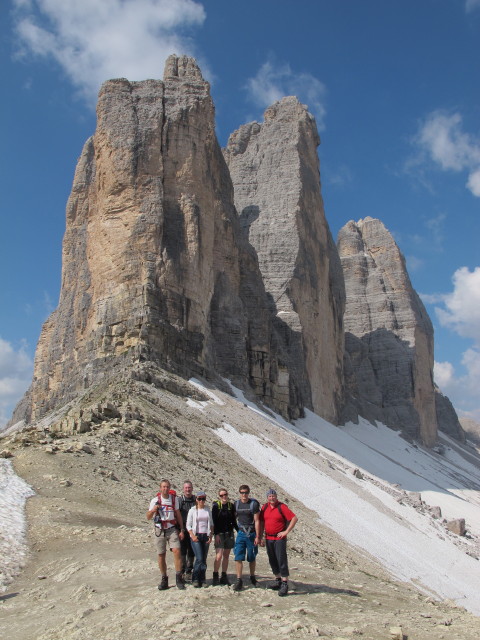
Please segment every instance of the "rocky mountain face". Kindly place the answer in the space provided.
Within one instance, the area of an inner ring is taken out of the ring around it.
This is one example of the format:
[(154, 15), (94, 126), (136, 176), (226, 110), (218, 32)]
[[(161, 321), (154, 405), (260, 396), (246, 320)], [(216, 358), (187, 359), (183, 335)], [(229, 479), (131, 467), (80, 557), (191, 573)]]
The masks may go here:
[(437, 421), (433, 373), (433, 328), (423, 304), (411, 285), (404, 258), (390, 233), (379, 220), (367, 218), (356, 223), (350, 220), (340, 231), (338, 237), (338, 247), (344, 273), (347, 300), (344, 318), (345, 334), (346, 384), (357, 411), (365, 417), (399, 428), (428, 445), (434, 445), (437, 431)]
[(325, 218), (320, 186), (317, 147), (320, 141), (314, 119), (295, 97), (286, 97), (265, 111), (263, 124), (251, 123), (243, 126), (230, 136), (225, 155), (234, 187), (235, 203), (245, 234), (257, 252), (260, 269), (275, 317), (276, 326), (284, 338), (291, 366), (296, 367), (302, 380), (302, 392), (315, 412), (333, 422), (338, 422), (342, 401), (343, 335), (342, 322), (345, 300), (343, 277), (337, 251)]
[(335, 424), (361, 415), (402, 429), (430, 446), (435, 441), (437, 426), (460, 438), (462, 432), (449, 401), (435, 394), (433, 382), (433, 336), (431, 323), (407, 276), (404, 260), (390, 234), (378, 220), (351, 221), (340, 232), (337, 252), (324, 216), (317, 152), (319, 137), (313, 117), (295, 97), (285, 98), (266, 110), (264, 124), (250, 123), (233, 133), (223, 154), (215, 137), (214, 108), (209, 88), (193, 58), (171, 56), (167, 61), (163, 80), (129, 81), (122, 79), (107, 81), (99, 93), (96, 133), (84, 144), (67, 207), (67, 223), (63, 246), (62, 284), (59, 305), (43, 327), (37, 349), (32, 386), (15, 411), (12, 421), (33, 422), (106, 380), (131, 370), (146, 382), (157, 384), (142, 364), (149, 363), (182, 377), (202, 376), (225, 388), (225, 377), (289, 419), (299, 418), (307, 407)]
[(242, 233), (234, 205), (232, 183), (214, 131), (214, 109), (208, 85), (193, 59), (173, 56), (166, 63), (164, 81), (130, 82), (124, 79), (105, 82), (99, 94), (96, 133), (86, 144), (78, 164), (67, 210), (67, 227), (64, 240), (62, 286), (59, 306), (43, 327), (36, 355), (34, 379), (27, 403), (20, 407), (27, 420), (38, 418), (61, 402), (65, 402), (108, 372), (140, 360), (152, 360), (181, 375), (226, 376), (241, 385), (248, 384), (260, 399), (288, 417), (297, 417), (309, 400), (300, 377), (282, 353), (282, 337), (276, 335), (255, 252)]

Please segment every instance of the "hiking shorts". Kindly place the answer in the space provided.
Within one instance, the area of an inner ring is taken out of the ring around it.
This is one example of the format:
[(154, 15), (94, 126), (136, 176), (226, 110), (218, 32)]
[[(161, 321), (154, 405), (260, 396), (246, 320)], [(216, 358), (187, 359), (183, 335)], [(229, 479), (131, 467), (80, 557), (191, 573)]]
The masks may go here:
[(258, 546), (254, 544), (256, 533), (254, 532), (247, 534), (241, 530), (238, 530), (234, 548), (234, 556), (235, 561), (245, 561), (245, 555), (248, 562), (254, 562), (258, 552)]
[[(230, 549), (234, 548), (234, 535), (233, 530), (232, 532), (220, 533), (215, 535), (215, 549)], [(217, 535), (219, 536), (219, 544), (216, 543)]]
[(165, 554), (167, 549), (167, 542), (170, 550), (176, 549), (180, 549), (181, 547), (180, 541), (177, 528), (174, 526), (167, 529), (160, 531), (160, 535), (158, 535), (158, 527), (155, 527), (154, 541), (157, 552), (160, 555)]

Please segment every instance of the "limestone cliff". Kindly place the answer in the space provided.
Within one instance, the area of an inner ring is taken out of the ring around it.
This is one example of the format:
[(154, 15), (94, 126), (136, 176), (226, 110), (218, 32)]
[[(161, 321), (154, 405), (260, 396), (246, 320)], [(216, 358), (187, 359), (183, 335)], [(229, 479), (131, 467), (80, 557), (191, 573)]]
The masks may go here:
[(209, 87), (193, 58), (171, 56), (167, 61), (163, 81), (108, 80), (99, 91), (96, 131), (85, 145), (78, 163), (67, 208), (59, 305), (43, 327), (37, 348), (32, 386), (16, 408), (12, 422), (25, 418), (28, 423), (69, 402), (88, 389), (129, 374), (156, 385), (149, 364), (185, 378), (198, 374), (222, 386), (226, 377), (290, 420), (302, 416), (305, 406), (334, 423), (360, 415), (400, 429), (432, 446), (439, 428), (460, 439), (464, 436), (449, 400), (434, 391), (433, 379), (433, 331), (428, 315), (411, 285), (401, 253), (381, 221), (369, 219), (348, 223), (339, 234), (338, 252), (324, 216), (317, 151), (319, 137), (313, 117), (294, 97), (285, 98), (266, 109), (264, 122), (245, 125), (233, 133), (223, 154), (215, 134), (214, 110)]
[(362, 416), (383, 422), (389, 426), (399, 428), (430, 446), (436, 441), (437, 425), (433, 376), (433, 328), (423, 304), (411, 285), (404, 259), (392, 236), (379, 220), (367, 218), (356, 223), (350, 220), (338, 233), (338, 247), (344, 273), (347, 301), (344, 319), (346, 358), (346, 383), (356, 408)]
[(325, 218), (321, 193), (317, 147), (320, 141), (314, 119), (295, 97), (286, 97), (266, 110), (263, 124), (249, 123), (231, 135), (224, 153), (234, 185), (235, 202), (245, 233), (257, 252), (260, 268), (276, 320), (276, 325), (283, 337), (291, 366), (295, 367), (302, 384), (302, 395), (315, 412), (333, 422), (338, 422), (343, 392), (343, 338), (342, 321), (345, 299), (343, 279), (337, 251)]
[(303, 407), (295, 388), (295, 376), (288, 373), (270, 322), (270, 312), (254, 251), (242, 235), (233, 201), (232, 183), (214, 131), (214, 109), (208, 86), (193, 58), (171, 56), (166, 63), (164, 81), (150, 80), (135, 83), (122, 79), (107, 81), (99, 93), (96, 134), (87, 141), (77, 167), (72, 192), (67, 205), (67, 225), (64, 239), (62, 285), (59, 306), (43, 327), (36, 354), (34, 378), (23, 413), (27, 419), (37, 418), (59, 403), (64, 403), (108, 372), (148, 359), (182, 375), (227, 376), (241, 385), (249, 384), (261, 399), (287, 416), (298, 416)]

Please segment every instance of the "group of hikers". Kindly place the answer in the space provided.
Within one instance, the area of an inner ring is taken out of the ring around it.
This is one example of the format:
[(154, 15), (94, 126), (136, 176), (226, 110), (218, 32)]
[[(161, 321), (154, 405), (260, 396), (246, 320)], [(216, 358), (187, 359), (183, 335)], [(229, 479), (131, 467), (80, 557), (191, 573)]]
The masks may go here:
[(233, 548), (236, 568), (236, 580), (233, 587), (234, 591), (241, 591), (243, 587), (243, 562), (247, 560), (249, 567), (249, 581), (254, 586), (258, 585), (255, 573), (258, 546), (266, 546), (269, 562), (275, 579), (270, 588), (278, 591), (279, 596), (287, 595), (289, 574), (287, 554), (287, 535), (292, 531), (298, 519), (285, 503), (279, 502), (276, 490), (271, 488), (266, 492), (267, 501), (262, 507), (257, 500), (250, 497), (250, 487), (244, 483), (239, 489), (239, 499), (231, 501), (227, 489), (221, 488), (218, 492), (218, 499), (214, 500), (211, 509), (206, 504), (207, 497), (205, 491), (199, 491), (194, 495), (192, 482), (186, 480), (183, 485), (183, 493), (180, 497), (172, 490), (170, 481), (165, 479), (160, 482), (160, 491), (151, 501), (146, 516), (148, 520), (154, 520), (155, 542), (161, 578), (158, 590), (168, 589), (166, 558), (167, 545), (173, 553), (176, 573), (176, 587), (184, 590), (186, 581), (191, 579), (194, 587), (200, 588), (206, 581), (207, 557), (210, 543), (214, 540), (215, 554), (212, 585), (231, 585), (227, 573), (230, 553)]

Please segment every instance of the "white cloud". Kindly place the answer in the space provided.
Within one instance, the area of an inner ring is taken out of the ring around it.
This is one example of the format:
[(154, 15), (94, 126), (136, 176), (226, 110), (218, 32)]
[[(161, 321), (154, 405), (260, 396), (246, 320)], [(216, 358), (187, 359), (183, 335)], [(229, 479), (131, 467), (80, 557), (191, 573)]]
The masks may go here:
[(443, 250), (444, 230), (444, 223), (446, 219), (446, 215), (442, 213), (433, 218), (427, 219), (425, 223), (426, 228), (429, 230), (430, 234), (429, 240), (430, 246), (434, 246), (438, 250)]
[(332, 186), (342, 188), (349, 186), (354, 182), (354, 175), (350, 168), (346, 165), (343, 164), (333, 169), (330, 166), (329, 170), (323, 170), (322, 174), (324, 178), (325, 183)]
[(436, 307), (435, 310), (441, 324), (452, 329), (461, 336), (473, 339), (477, 347), (480, 348), (480, 267), (476, 267), (471, 273), (467, 267), (462, 267), (456, 271), (453, 277), (454, 289), (452, 293), (443, 296), (444, 308)]
[(467, 183), (467, 187), (476, 197), (480, 197), (480, 168), (470, 174)]
[(474, 196), (480, 197), (480, 139), (464, 132), (463, 127), (462, 116), (458, 113), (449, 114), (441, 111), (436, 111), (431, 113), (420, 127), (418, 132), (414, 139), (415, 144), (419, 150), (419, 156), (408, 161), (407, 165), (411, 167), (417, 167), (427, 159), (444, 171), (467, 172), (468, 178), (466, 185)]
[(413, 255), (408, 255), (407, 257), (406, 255), (406, 260), (409, 272), (414, 272), (420, 270), (424, 265), (424, 260), (421, 259)]
[(439, 387), (450, 399), (457, 410), (476, 419), (480, 419), (480, 402), (479, 398), (480, 380), (480, 267), (475, 268), (472, 273), (467, 267), (462, 267), (456, 271), (452, 279), (455, 287), (451, 293), (438, 296), (430, 296), (430, 302), (443, 303), (443, 307), (435, 307), (436, 314), (442, 326), (450, 328), (461, 336), (472, 339), (474, 343), (473, 347), (466, 350), (462, 357), (462, 364), (465, 369), (465, 375), (456, 375), (454, 368), (450, 362), (435, 363), (434, 376)]
[(315, 115), (318, 129), (322, 131), (325, 127), (326, 105), (326, 88), (323, 83), (308, 72), (294, 72), (288, 63), (278, 65), (272, 58), (261, 66), (256, 75), (247, 81), (246, 88), (249, 96), (253, 103), (259, 107), (265, 108), (285, 96), (296, 95), (301, 102), (306, 104), (311, 112)]
[(466, 0), (465, 6), (467, 13), (474, 11), (476, 9), (480, 9), (480, 0)]
[(0, 428), (5, 424), (10, 417), (15, 404), (19, 400), (30, 384), (33, 368), (33, 363), (31, 359), (28, 355), (23, 344), (17, 351), (8, 341), (6, 341), (0, 338)]
[(126, 77), (130, 80), (162, 77), (164, 60), (172, 53), (193, 55), (193, 45), (187, 34), (188, 29), (201, 25), (205, 19), (205, 12), (202, 3), (191, 0), (80, 0), (14, 0), (16, 32), (18, 39), (19, 55), (33, 55), (56, 61), (72, 83), (89, 102), (94, 102), (100, 84), (109, 78)]
[(434, 369), (434, 377), (437, 384), (443, 393), (448, 396), (458, 413), (467, 415), (476, 420), (480, 420), (480, 407), (478, 390), (480, 387), (480, 350), (472, 348), (463, 353), (462, 362), (466, 372), (465, 375), (457, 376), (454, 368), (450, 362), (435, 362)]

